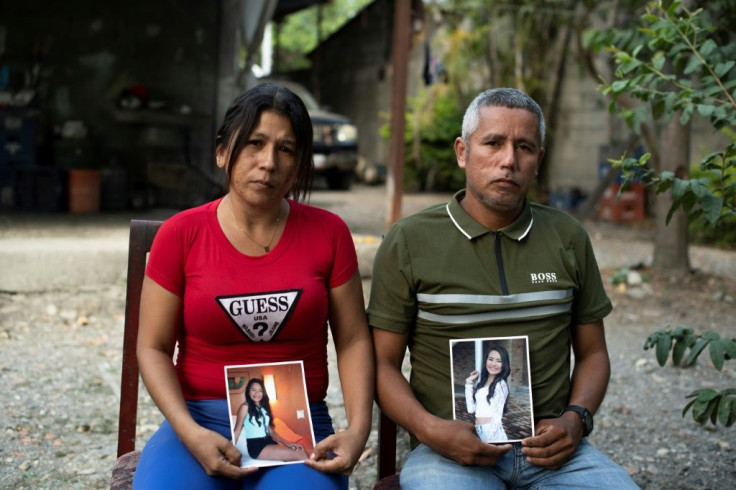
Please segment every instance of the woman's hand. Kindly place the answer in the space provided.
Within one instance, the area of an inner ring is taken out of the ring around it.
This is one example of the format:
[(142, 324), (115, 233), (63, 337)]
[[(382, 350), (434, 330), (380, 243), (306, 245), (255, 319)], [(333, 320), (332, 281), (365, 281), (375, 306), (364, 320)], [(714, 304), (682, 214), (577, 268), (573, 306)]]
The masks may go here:
[(351, 474), (361, 455), (365, 446), (364, 437), (348, 429), (329, 436), (316, 445), (314, 451), (308, 460), (304, 461), (307, 465), (317, 470), (327, 473), (341, 473), (347, 475)]
[(230, 441), (219, 434), (200, 426), (185, 437), (181, 439), (192, 454), (197, 460), (209, 476), (223, 476), (238, 479), (256, 471), (258, 468), (241, 468), (241, 453)]
[(465, 384), (470, 385), (472, 385), (475, 380), (479, 377), (479, 372), (476, 370), (470, 373), (468, 378), (466, 378), (465, 383)]

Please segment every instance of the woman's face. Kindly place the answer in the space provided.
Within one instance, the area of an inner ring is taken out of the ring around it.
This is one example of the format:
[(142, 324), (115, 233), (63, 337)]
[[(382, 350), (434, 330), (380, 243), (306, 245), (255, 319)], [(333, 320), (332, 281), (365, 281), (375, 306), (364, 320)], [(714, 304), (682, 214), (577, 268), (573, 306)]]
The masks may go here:
[[(264, 110), (260, 115), (254, 128), (233, 164), (230, 183), (230, 191), (245, 204), (257, 207), (276, 204), (288, 193), (292, 186), (295, 178), (297, 161), (296, 154), (296, 138), (289, 119), (280, 113), (273, 110)], [(218, 163), (227, 164), (227, 148), (222, 148), (217, 152)]]
[(488, 355), (486, 362), (486, 368), (489, 374), (494, 377), (500, 374), (503, 368), (503, 362), (500, 353), (496, 350), (491, 350)]
[(255, 383), (250, 386), (249, 392), (249, 396), (251, 400), (259, 406), (263, 398), (263, 387), (259, 383)]

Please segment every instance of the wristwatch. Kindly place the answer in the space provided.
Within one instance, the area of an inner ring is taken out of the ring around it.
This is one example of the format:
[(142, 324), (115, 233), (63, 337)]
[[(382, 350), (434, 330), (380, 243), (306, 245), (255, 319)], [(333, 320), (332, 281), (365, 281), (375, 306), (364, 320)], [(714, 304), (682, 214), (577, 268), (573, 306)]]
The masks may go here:
[(573, 411), (579, 414), (582, 420), (583, 424), (583, 437), (587, 437), (593, 430), (594, 426), (593, 417), (591, 413), (585, 408), (580, 406), (574, 405), (569, 405), (564, 408), (560, 413), (560, 417), (565, 411)]

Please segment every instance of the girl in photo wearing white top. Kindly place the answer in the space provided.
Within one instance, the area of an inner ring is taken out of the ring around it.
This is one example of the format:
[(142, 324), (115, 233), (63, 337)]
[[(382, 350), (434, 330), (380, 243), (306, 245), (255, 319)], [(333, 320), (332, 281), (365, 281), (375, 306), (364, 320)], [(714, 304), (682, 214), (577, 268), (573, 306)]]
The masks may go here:
[[(502, 424), (502, 419), (507, 409), (509, 390), (507, 379), (510, 373), (510, 363), (508, 351), (500, 345), (493, 343), (489, 347), (485, 360), (485, 368), (480, 374), (477, 370), (470, 373), (465, 382), (465, 395), (468, 414), (475, 414), (475, 428), (480, 439), (485, 442), (506, 442), (508, 438)], [(477, 379), (478, 383), (474, 384)]]
[(244, 392), (245, 402), (238, 409), (236, 421), (235, 441), (236, 447), (242, 447), (238, 443), (239, 437), (245, 437), (247, 441), (247, 451), (251, 458), (258, 459), (289, 461), (307, 460), (308, 456), (301, 445), (288, 442), (277, 434), (274, 430), (274, 424), (269, 399), (262, 380), (258, 378), (252, 378), (248, 383)]

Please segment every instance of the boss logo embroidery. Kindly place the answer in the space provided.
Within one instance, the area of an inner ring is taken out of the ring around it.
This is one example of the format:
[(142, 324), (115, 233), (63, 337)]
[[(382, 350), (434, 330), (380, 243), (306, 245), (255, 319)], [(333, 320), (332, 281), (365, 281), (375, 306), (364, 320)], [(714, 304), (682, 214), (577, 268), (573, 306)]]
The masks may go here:
[(244, 295), (222, 296), (215, 298), (219, 305), (239, 330), (252, 341), (256, 342), (269, 341), (274, 338), (283, 327), (294, 310), (302, 291), (302, 289)]
[(557, 281), (556, 273), (552, 272), (544, 272), (540, 273), (530, 273), (532, 284), (547, 283), (556, 283)]

